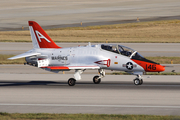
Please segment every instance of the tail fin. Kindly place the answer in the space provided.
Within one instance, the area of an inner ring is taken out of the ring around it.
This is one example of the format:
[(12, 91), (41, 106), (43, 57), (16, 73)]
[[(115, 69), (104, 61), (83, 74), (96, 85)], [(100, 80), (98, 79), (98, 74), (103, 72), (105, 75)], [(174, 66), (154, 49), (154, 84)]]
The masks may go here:
[(54, 43), (54, 42), (48, 35), (41, 27), (39, 24), (33, 21), (29, 21), (29, 27), (31, 35), (31, 37), (34, 49), (35, 48), (62, 48), (58, 46)]

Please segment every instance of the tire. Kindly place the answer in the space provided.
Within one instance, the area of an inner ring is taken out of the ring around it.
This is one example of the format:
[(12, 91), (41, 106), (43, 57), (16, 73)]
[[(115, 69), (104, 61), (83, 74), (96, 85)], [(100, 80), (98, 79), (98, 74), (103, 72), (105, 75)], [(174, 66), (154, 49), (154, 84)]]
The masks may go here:
[[(101, 82), (101, 78), (98, 77), (100, 76), (94, 76), (93, 80), (94, 84), (99, 84)], [(98, 78), (99, 78), (99, 79), (98, 80)]]
[(76, 82), (77, 81), (73, 78), (70, 78), (68, 81), (68, 85), (70, 86), (74, 86)]
[(134, 79), (134, 84), (136, 85), (140, 85), (141, 83), (142, 82), (138, 79)]
[(143, 79), (140, 80), (140, 85), (144, 84), (143, 83)]

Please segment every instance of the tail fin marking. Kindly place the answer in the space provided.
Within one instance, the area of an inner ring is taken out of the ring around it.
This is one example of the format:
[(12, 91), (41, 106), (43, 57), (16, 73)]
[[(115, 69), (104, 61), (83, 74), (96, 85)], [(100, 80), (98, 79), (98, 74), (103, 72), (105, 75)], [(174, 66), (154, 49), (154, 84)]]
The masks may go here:
[(29, 26), (31, 34), (32, 41), (33, 43), (33, 47), (36, 48), (62, 48), (58, 46), (54, 43), (54, 42), (42, 28), (39, 24), (33, 21), (29, 21)]

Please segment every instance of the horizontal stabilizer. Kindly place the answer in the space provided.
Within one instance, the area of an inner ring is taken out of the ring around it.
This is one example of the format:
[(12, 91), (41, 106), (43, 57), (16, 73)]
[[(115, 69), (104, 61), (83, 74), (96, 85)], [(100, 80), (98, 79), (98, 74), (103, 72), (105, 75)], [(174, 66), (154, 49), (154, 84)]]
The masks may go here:
[(22, 58), (36, 55), (40, 55), (42, 53), (37, 53), (28, 52), (21, 54), (7, 59), (9, 59), (10, 60)]

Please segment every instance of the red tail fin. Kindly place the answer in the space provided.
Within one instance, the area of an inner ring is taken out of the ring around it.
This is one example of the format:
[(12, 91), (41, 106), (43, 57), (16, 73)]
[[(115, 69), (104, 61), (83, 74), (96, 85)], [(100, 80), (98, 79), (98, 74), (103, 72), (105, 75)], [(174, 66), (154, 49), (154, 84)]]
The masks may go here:
[(29, 27), (31, 35), (31, 38), (33, 43), (33, 47), (36, 48), (62, 48), (58, 46), (54, 43), (54, 42), (48, 35), (41, 27), (39, 24), (33, 21), (29, 21)]

